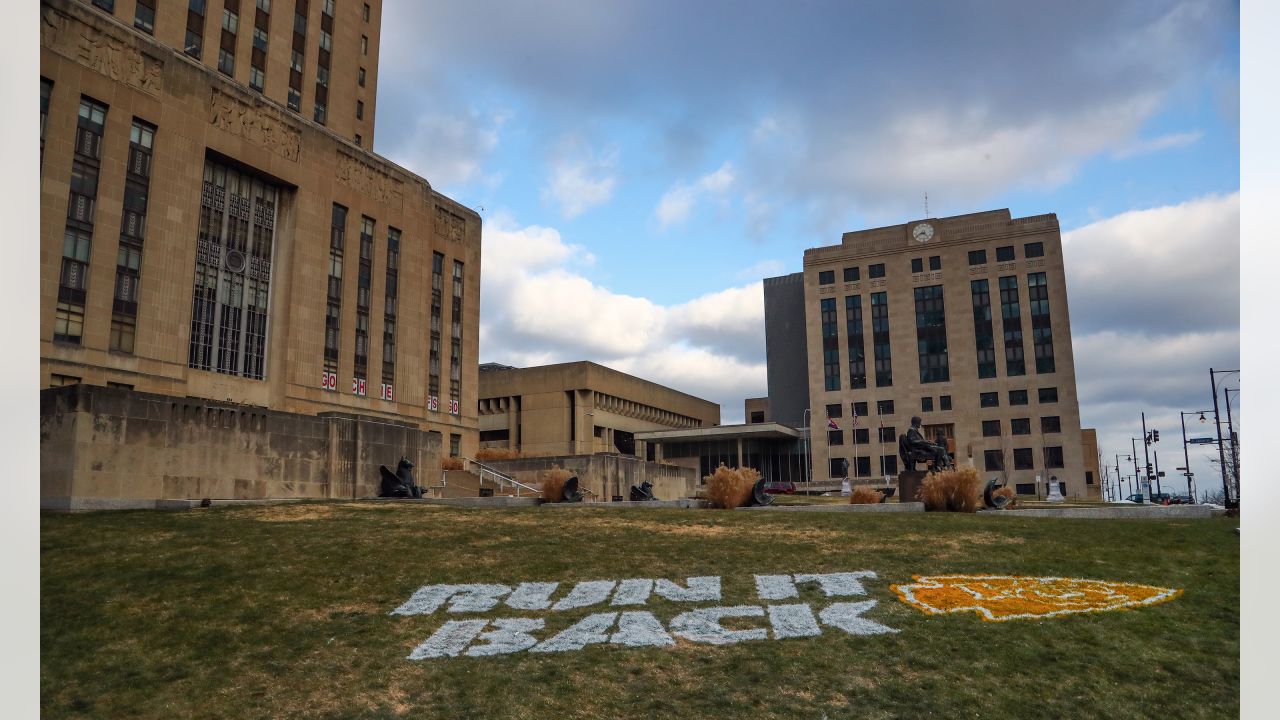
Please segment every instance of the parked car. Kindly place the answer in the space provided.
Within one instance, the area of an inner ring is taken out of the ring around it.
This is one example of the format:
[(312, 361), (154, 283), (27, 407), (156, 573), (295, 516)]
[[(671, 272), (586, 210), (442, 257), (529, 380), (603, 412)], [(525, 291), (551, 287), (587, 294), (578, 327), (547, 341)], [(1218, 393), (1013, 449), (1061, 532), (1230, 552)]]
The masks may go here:
[(1132, 494), (1124, 499), (1124, 502), (1142, 504), (1146, 502), (1145, 497), (1141, 494)]
[(796, 493), (796, 486), (794, 482), (788, 481), (767, 482), (764, 487), (765, 494), (786, 494), (790, 495)]

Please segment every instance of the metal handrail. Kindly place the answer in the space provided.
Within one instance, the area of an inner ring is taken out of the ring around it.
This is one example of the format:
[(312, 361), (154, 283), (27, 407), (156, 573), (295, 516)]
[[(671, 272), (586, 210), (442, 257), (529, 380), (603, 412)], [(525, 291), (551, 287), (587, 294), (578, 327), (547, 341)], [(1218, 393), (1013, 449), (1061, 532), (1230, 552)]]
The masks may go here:
[(540, 494), (540, 490), (520, 482), (505, 474), (476, 460), (466, 458), (465, 462), (470, 465), (474, 465), (480, 469), (479, 477), (483, 481), (487, 472), (500, 488), (505, 482), (516, 487), (517, 498), (519, 497), (521, 488), (535, 494)]

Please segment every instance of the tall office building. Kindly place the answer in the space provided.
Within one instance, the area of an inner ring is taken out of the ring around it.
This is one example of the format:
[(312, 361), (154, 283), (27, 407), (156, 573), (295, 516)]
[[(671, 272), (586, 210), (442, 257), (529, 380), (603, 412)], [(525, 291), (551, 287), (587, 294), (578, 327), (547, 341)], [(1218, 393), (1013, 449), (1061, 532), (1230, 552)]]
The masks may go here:
[[(381, 0), (41, 0), (40, 349), (43, 387), (79, 385), (80, 391), (43, 402), (42, 423), (78, 414), (101, 427), (104, 414), (86, 398), (115, 396), (116, 435), (105, 439), (67, 421), (47, 431), (44, 497), (183, 497), (204, 494), (322, 495), (359, 490), (371, 461), (353, 448), (392, 430), (401, 435), (384, 452), (428, 456), (471, 453), (477, 446), (477, 358), (481, 224), (478, 214), (434, 190), (427, 181), (373, 153)], [(309, 443), (308, 429), (295, 444), (269, 439), (310, 417), (349, 422), (326, 442)], [(240, 465), (175, 472), (171, 464), (189, 461), (191, 444), (239, 450), (207, 453), (215, 465), (246, 454)], [(160, 437), (179, 419), (227, 430), (226, 437)]]
[[(898, 438), (917, 414), (929, 439), (942, 436), (958, 462), (974, 464), (982, 477), (998, 476), (1025, 495), (1043, 494), (1054, 477), (1070, 496), (1097, 496), (1096, 472), (1085, 473), (1059, 222), (1053, 214), (1014, 219), (1004, 209), (846, 233), (839, 245), (809, 249), (804, 254), (803, 292), (813, 477), (842, 477), (846, 461), (851, 478), (876, 478), (899, 473)], [(774, 402), (773, 352), (770, 356), (770, 402)]]

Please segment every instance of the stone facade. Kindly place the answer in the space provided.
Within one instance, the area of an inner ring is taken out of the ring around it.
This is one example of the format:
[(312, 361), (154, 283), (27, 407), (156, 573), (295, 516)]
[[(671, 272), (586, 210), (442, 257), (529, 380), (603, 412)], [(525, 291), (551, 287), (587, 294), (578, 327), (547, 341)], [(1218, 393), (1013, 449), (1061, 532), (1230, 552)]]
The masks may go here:
[[(446, 450), (469, 455), (475, 450), (481, 220), (475, 212), (437, 192), (423, 179), (367, 150), (372, 144), (381, 2), (365, 3), (338, 2), (334, 16), (322, 17), (324, 0), (306, 2), (302, 107), (288, 107), (294, 7), (273, 3), (265, 55), (252, 50), (256, 4), (242, 1), (233, 73), (218, 72), (221, 6), (207, 5), (201, 59), (182, 52), (188, 6), (165, 2), (158, 9), (152, 35), (133, 26), (134, 1), (116, 0), (113, 14), (76, 0), (41, 0), (42, 155), (41, 159), (40, 350), (42, 387), (70, 384), (112, 385), (193, 402), (304, 416), (339, 413), (439, 434)], [(209, 289), (211, 360), (198, 361), (201, 268), (220, 278)], [(78, 480), (71, 487), (116, 488), (117, 498), (169, 492), (185, 497), (205, 492), (195, 487), (82, 485)], [(314, 119), (318, 57), (328, 58), (331, 98), (323, 126)], [(321, 492), (313, 480), (272, 475), (267, 495)], [(335, 205), (345, 208), (344, 241), (335, 285), (332, 244)], [(247, 86), (252, 62), (265, 62), (265, 85), (261, 93)], [(260, 367), (249, 370), (251, 333), (262, 333), (252, 352)], [(206, 227), (210, 208), (226, 227)], [(240, 217), (252, 233), (235, 235)], [(362, 118), (356, 118), (355, 101), (364, 102)], [(139, 127), (152, 133), (139, 145)], [(249, 301), (239, 305), (247, 281)], [(397, 236), (398, 257), (388, 251)], [(126, 249), (141, 250), (127, 262)]]
[(236, 404), (80, 384), (41, 391), (41, 495), (43, 508), (61, 510), (152, 507), (155, 499), (360, 498), (378, 494), (380, 483), (379, 464), (394, 468), (402, 456), (414, 461), (419, 485), (439, 484), (440, 433), (344, 412), (310, 416)]
[(500, 366), (480, 374), (480, 398), (479, 420), (481, 448), (513, 448), (525, 456), (582, 455), (604, 452), (618, 452), (643, 458), (648, 455), (643, 444), (633, 442), (634, 433), (662, 429), (718, 426), (721, 412), (717, 404), (586, 361), (528, 368), (504, 368)]
[[(1055, 214), (1013, 219), (1005, 209), (846, 233), (839, 245), (810, 249), (804, 253), (804, 310), (814, 478), (829, 476), (828, 460), (850, 459), (851, 474), (857, 472), (859, 456), (872, 477), (897, 474), (897, 437), (906, 431), (913, 415), (920, 415), (929, 440), (941, 432), (959, 462), (974, 464), (983, 477), (995, 475), (1024, 490), (1056, 476), (1070, 496), (1090, 496), (1086, 482), (1060, 230)], [(975, 295), (974, 281), (985, 281), (993, 352), (984, 359), (995, 366), (979, 378), (979, 334), (974, 316), (984, 317), (983, 297)], [(1013, 284), (1004, 297), (1017, 302), (1023, 348), (1006, 355), (1004, 315), (1013, 315), (1012, 303), (1002, 304), (1001, 279)], [(1034, 336), (1048, 330), (1052, 341), (1052, 361), (1038, 360)], [(869, 431), (854, 451), (852, 417), (855, 403), (866, 403), (857, 427)], [(855, 356), (857, 313), (861, 314), (863, 368), (850, 365)], [(887, 359), (876, 347), (876, 326), (889, 338)], [(987, 451), (1000, 455), (1003, 466), (988, 463)], [(892, 377), (877, 377), (877, 358)], [(829, 435), (828, 407), (839, 430)], [(865, 375), (865, 387), (852, 387), (855, 375)], [(920, 347), (928, 342), (935, 351), (922, 358)], [(892, 428), (881, 441), (880, 428)], [(1017, 358), (1026, 366), (1018, 373)]]

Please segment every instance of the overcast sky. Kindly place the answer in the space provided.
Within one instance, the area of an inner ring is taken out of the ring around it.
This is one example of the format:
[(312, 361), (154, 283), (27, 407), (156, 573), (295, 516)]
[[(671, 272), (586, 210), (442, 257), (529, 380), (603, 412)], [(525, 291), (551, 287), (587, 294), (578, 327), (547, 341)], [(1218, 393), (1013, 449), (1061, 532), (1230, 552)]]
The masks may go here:
[[(1106, 464), (1140, 435), (1139, 412), (1161, 431), (1161, 470), (1181, 465), (1179, 411), (1211, 408), (1208, 368), (1239, 368), (1239, 13), (1233, 2), (799, 2), (436, 1), (385, 4), (375, 151), (409, 167), (484, 216), (480, 360), (521, 366), (588, 359), (721, 403), (723, 422), (741, 422), (743, 398), (766, 395), (761, 278), (801, 270), (803, 249), (838, 243), (842, 232), (921, 218), (948, 215), (1008, 207), (1015, 216), (1057, 212), (1063, 231), (1082, 422), (1097, 429)], [(1191, 461), (1201, 488), (1214, 476), (1202, 448)]]

